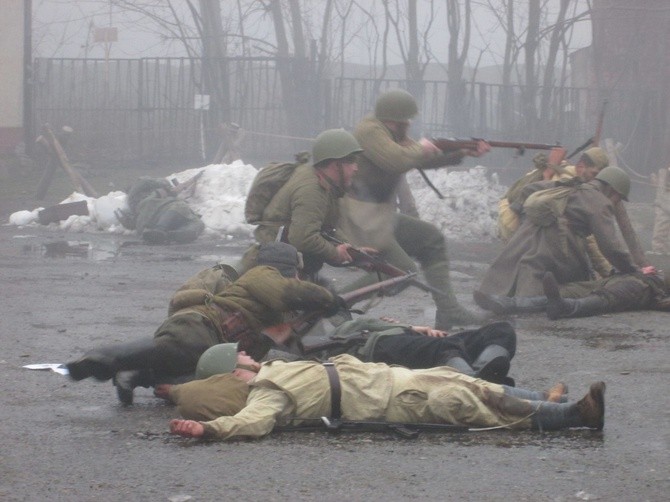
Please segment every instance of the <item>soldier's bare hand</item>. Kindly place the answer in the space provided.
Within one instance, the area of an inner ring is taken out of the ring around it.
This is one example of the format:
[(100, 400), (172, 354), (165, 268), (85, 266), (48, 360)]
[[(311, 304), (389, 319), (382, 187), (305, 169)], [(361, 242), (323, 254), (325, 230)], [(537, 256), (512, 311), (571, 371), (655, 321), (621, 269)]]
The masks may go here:
[(646, 266), (641, 268), (641, 270), (644, 275), (655, 275), (658, 273), (657, 269), (653, 266), (649, 265), (651, 266)]
[(564, 158), (566, 154), (566, 149), (562, 147), (553, 147), (550, 151), (547, 161), (548, 165), (556, 166), (560, 165)]
[(348, 251), (352, 247), (349, 243), (344, 243), (337, 246), (336, 247), (337, 254), (338, 258), (337, 259), (340, 264), (352, 262), (354, 260), (351, 256)]
[(381, 316), (383, 317), (380, 317), (380, 320), (391, 323), (398, 324), (400, 323), (400, 321), (394, 318), (385, 316)]
[(420, 334), (430, 337), (441, 338), (449, 336), (447, 332), (430, 327), (426, 326), (412, 326), (412, 330)]
[(419, 141), (423, 149), (424, 156), (428, 157), (432, 157), (436, 155), (441, 153), (441, 150), (430, 140), (426, 138), (421, 138)]
[(474, 157), (479, 157), (489, 152), (491, 148), (490, 144), (484, 140), (477, 140), (477, 144), (476, 149), (466, 149), (466, 155)]
[(172, 387), (172, 384), (168, 384), (162, 383), (164, 384), (157, 384), (154, 388), (154, 396), (167, 400), (170, 400), (170, 391)]
[(188, 438), (201, 438), (204, 434), (204, 427), (201, 423), (191, 420), (174, 419), (170, 421), (170, 433), (173, 434)]
[(377, 248), (367, 247), (361, 247), (360, 250), (367, 254), (376, 256), (380, 254), (379, 250), (375, 249)]

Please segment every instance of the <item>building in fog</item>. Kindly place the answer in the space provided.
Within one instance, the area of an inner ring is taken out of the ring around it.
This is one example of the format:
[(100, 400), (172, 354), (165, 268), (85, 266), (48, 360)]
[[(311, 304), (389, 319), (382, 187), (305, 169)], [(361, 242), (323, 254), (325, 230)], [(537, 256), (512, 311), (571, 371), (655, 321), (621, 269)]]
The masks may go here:
[(627, 89), (648, 93), (652, 98), (645, 105), (633, 106), (627, 112), (635, 117), (638, 127), (635, 135), (629, 139), (645, 146), (654, 152), (650, 159), (650, 165), (644, 166), (651, 172), (662, 166), (670, 165), (670, 138), (668, 112), (670, 108), (670, 32), (670, 2), (666, 0), (594, 0), (592, 16), (593, 28), (593, 53), (594, 71), (590, 75), (589, 85), (607, 89)]
[(24, 56), (29, 45), (25, 36), (26, 31), (25, 27), (30, 25), (29, 18), (31, 0), (2, 0), (2, 15), (0, 15), (0, 76), (0, 153), (5, 153), (13, 151), (17, 144), (23, 141), (24, 125), (24, 95), (25, 71)]

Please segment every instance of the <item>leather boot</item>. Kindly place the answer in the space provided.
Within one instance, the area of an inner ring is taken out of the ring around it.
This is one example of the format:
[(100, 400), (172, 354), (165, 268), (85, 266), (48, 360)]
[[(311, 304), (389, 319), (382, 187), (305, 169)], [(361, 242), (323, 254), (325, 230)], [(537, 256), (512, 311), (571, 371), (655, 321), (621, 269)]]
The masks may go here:
[(444, 362), (444, 364), (455, 369), (460, 372), (467, 375), (471, 376), (475, 376), (475, 370), (468, 364), (466, 360), (460, 357), (452, 357)]
[(149, 368), (149, 356), (155, 348), (154, 340), (149, 338), (129, 343), (113, 345), (89, 351), (84, 356), (77, 360), (66, 364), (71, 378), (78, 381), (92, 376), (101, 381), (109, 380), (115, 376), (118, 371)]
[(423, 269), (427, 283), (445, 294), (433, 293), (433, 298), (437, 308), (434, 328), (443, 330), (447, 330), (455, 326), (480, 325), (486, 321), (487, 316), (475, 313), (467, 309), (460, 305), (455, 295), (451, 286), (449, 266), (448, 261), (444, 261), (433, 265)]
[(546, 311), (548, 318), (553, 320), (563, 318), (587, 317), (597, 315), (606, 312), (607, 306), (607, 301), (599, 295), (590, 295), (580, 299), (566, 299), (562, 298), (556, 301), (550, 301)]
[(544, 430), (554, 430), (573, 427), (586, 427), (596, 430), (602, 430), (604, 426), (604, 420), (605, 406), (604, 402), (605, 382), (592, 383), (586, 396), (576, 403), (556, 403), (544, 401), (532, 401), (533, 405), (537, 410), (532, 419), (533, 428)]
[(544, 311), (547, 305), (547, 299), (545, 296), (531, 297), (512, 297), (486, 294), (479, 291), (474, 291), (473, 297), (478, 306), (486, 310), (491, 311), (498, 315), (516, 313), (531, 313)]
[(490, 381), (494, 381), (506, 376), (510, 368), (510, 352), (502, 346), (493, 344), (495, 345), (488, 345), (479, 355), (472, 365), (476, 372), (475, 375), (479, 378)]
[(180, 227), (173, 229), (167, 231), (167, 239), (169, 242), (182, 243), (187, 243), (195, 241), (204, 230), (205, 226), (200, 219), (199, 220), (191, 221)]
[(125, 405), (132, 405), (134, 395), (134, 388), (140, 386), (149, 388), (155, 384), (154, 379), (150, 370), (146, 369), (140, 370), (119, 371), (114, 377), (113, 382), (116, 388), (117, 396), (120, 402)]

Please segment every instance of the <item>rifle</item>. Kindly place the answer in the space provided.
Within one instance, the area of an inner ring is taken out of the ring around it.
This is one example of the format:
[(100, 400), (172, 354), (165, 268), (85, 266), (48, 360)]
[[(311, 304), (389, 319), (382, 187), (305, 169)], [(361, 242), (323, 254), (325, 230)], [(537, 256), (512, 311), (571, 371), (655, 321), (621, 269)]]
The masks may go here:
[(416, 439), (421, 431), (444, 432), (465, 432), (470, 431), (468, 427), (459, 425), (435, 423), (409, 423), (378, 421), (363, 421), (335, 420), (324, 416), (319, 419), (303, 419), (297, 418), (293, 420), (307, 422), (305, 425), (281, 426), (273, 428), (273, 432), (312, 431), (324, 430), (336, 433), (344, 431), (363, 432), (392, 432), (406, 439)]
[(188, 189), (195, 185), (199, 179), (203, 175), (205, 170), (202, 169), (192, 177), (185, 181), (186, 182), (180, 183), (175, 177), (170, 181), (173, 186), (171, 190), (173, 195), (175, 196)]
[(468, 140), (462, 139), (432, 138), (430, 139), (438, 148), (444, 152), (448, 152), (463, 149), (476, 150), (479, 141), (486, 141), (491, 147), (504, 148), (512, 148), (516, 149), (519, 155), (523, 155), (526, 150), (550, 150), (555, 147), (561, 145), (558, 143), (554, 144), (550, 144), (523, 142), (499, 141), (474, 138)]
[[(339, 295), (346, 305), (349, 308), (359, 301), (375, 296), (375, 295), (382, 296), (389, 290), (397, 293), (398, 288), (403, 288), (409, 286), (411, 282), (415, 277), (417, 273), (408, 273), (382, 281)], [(313, 312), (308, 312), (291, 323), (291, 328), (295, 339), (297, 337), (299, 341), (324, 315), (324, 311), (315, 311)], [(299, 347), (302, 353), (303, 348)]]
[[(348, 264), (366, 270), (373, 270), (379, 275), (383, 274), (390, 277), (406, 277), (409, 273), (389, 263), (383, 259), (365, 252), (359, 248), (352, 246), (347, 250), (354, 262)], [(414, 286), (426, 292), (445, 296), (443, 291), (426, 284), (414, 278), (407, 280), (405, 287)], [(322, 232), (322, 237), (336, 245), (347, 244), (326, 232)]]
[(599, 115), (595, 135), (587, 140), (587, 141), (574, 150), (571, 154), (566, 157), (569, 159), (573, 157), (573, 156), (591, 146), (598, 146), (602, 132), (604, 122), (604, 118), (606, 106), (608, 101), (604, 99)]

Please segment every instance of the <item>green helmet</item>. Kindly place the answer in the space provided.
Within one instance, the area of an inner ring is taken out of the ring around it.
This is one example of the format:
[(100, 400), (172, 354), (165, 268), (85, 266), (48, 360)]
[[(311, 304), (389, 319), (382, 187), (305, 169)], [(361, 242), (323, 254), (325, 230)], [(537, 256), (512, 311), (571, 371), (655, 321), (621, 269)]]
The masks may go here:
[(412, 95), (406, 91), (398, 89), (390, 90), (384, 93), (377, 99), (375, 107), (375, 117), (380, 120), (388, 120), (402, 122), (412, 119), (418, 112), (418, 107), (416, 101)]
[(318, 135), (314, 143), (312, 151), (313, 165), (317, 165), (322, 162), (328, 160), (342, 159), (353, 154), (359, 153), (363, 151), (355, 137), (350, 133), (342, 129), (331, 129), (323, 132)]
[(197, 364), (195, 375), (197, 379), (203, 379), (208, 378), (214, 375), (232, 372), (235, 368), (237, 363), (237, 355), (238, 351), (237, 343), (224, 343), (215, 345), (206, 350), (200, 357)]
[(614, 166), (608, 166), (600, 171), (596, 176), (596, 178), (610, 185), (616, 192), (620, 194), (623, 200), (627, 201), (630, 190), (631, 181), (629, 176), (626, 172), (619, 168)]
[(607, 155), (603, 149), (598, 147), (593, 147), (583, 152), (583, 156), (587, 157), (592, 164), (601, 170), (609, 166), (609, 159)]

